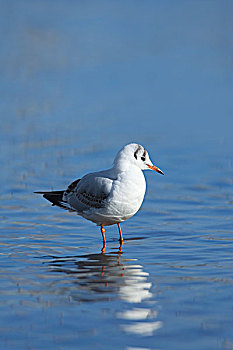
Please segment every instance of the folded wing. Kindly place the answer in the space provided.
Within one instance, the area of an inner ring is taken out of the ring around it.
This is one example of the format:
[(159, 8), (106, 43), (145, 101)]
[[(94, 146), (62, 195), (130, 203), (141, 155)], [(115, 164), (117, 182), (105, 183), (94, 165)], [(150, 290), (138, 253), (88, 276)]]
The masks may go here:
[(101, 173), (93, 173), (85, 176), (80, 180), (76, 182), (76, 181), (71, 184), (63, 194), (63, 202), (67, 203), (70, 209), (77, 210), (75, 211), (81, 212), (87, 210), (91, 208), (103, 208), (110, 193), (112, 188), (112, 184), (113, 180), (107, 177), (101, 176)]

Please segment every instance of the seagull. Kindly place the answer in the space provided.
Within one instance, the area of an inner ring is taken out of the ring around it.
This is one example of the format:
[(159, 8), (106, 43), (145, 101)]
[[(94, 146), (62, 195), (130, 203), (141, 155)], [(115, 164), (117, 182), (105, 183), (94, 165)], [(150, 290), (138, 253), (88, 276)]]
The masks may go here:
[(146, 182), (142, 170), (150, 169), (164, 175), (161, 169), (153, 165), (145, 148), (139, 144), (131, 143), (126, 145), (119, 151), (114, 160), (113, 167), (109, 169), (87, 174), (81, 178), (76, 180), (70, 184), (66, 190), (45, 192), (34, 192), (40, 194), (54, 205), (77, 213), (86, 219), (95, 223), (100, 226), (103, 240), (103, 250), (105, 250), (106, 243), (104, 226), (118, 224), (119, 240), (122, 247), (123, 239), (120, 223), (128, 219), (138, 212), (142, 204), (146, 190)]

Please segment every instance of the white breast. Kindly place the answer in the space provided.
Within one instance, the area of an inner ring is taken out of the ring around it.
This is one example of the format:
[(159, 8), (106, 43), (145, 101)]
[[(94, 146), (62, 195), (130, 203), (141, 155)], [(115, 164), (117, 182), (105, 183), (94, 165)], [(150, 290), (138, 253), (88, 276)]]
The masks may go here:
[(103, 219), (104, 216), (104, 225), (110, 225), (116, 223), (121, 222), (129, 218), (135, 214), (139, 209), (143, 201), (146, 189), (146, 184), (144, 176), (141, 170), (137, 167), (134, 167), (126, 172), (119, 173), (117, 179), (113, 182), (112, 189), (111, 193), (107, 200), (107, 203), (105, 208), (99, 210), (98, 213), (95, 210), (95, 218), (96, 214)]

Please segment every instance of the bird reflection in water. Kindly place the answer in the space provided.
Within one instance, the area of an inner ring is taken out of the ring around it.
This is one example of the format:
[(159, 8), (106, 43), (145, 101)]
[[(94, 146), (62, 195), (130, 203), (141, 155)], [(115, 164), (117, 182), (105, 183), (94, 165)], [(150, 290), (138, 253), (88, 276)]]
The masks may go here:
[[(158, 314), (156, 302), (151, 291), (152, 283), (148, 281), (149, 274), (143, 270), (143, 267), (137, 263), (137, 259), (124, 258), (121, 245), (118, 251), (113, 251), (107, 254), (91, 254), (76, 256), (69, 256), (58, 258), (54, 258), (48, 262), (51, 271), (63, 273), (66, 278), (60, 279), (53, 286), (59, 294), (66, 294), (72, 302), (82, 302), (105, 301), (110, 302), (117, 299), (122, 301), (120, 310), (116, 310), (115, 316), (123, 322), (120, 327), (125, 332), (142, 336), (152, 336), (156, 330), (162, 327), (162, 322), (157, 320)], [(66, 279), (69, 274), (69, 280)]]

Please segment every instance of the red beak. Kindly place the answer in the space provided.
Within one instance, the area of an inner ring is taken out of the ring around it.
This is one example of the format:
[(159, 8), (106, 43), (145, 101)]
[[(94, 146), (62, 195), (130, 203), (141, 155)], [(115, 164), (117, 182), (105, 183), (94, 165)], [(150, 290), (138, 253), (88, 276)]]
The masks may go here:
[(150, 169), (155, 171), (163, 175), (165, 174), (163, 173), (162, 170), (155, 166), (154, 165), (152, 166), (148, 164), (147, 165), (149, 169), (150, 167)]

